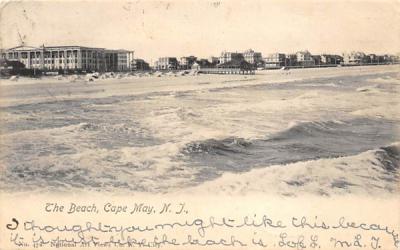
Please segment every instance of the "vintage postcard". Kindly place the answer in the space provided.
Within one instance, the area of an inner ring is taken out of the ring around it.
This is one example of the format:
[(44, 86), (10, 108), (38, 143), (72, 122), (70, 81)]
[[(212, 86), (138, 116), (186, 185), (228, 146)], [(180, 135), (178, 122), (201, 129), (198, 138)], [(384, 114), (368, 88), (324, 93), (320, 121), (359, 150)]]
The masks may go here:
[(396, 0), (296, 0), (204, 0), (133, 0), (122, 1), (101, 0), (13, 1), (2, 0), (0, 8), (0, 250), (63, 249), (271, 249), (276, 250), (333, 249), (400, 250), (400, 2)]

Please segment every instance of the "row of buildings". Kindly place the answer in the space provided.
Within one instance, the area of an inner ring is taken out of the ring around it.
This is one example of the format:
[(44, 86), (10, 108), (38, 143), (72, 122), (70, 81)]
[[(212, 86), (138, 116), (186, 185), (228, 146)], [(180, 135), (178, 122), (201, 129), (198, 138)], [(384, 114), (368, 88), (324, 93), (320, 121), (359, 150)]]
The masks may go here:
[(306, 51), (299, 51), (295, 53), (291, 54), (277, 53), (270, 54), (264, 58), (264, 68), (271, 68), (287, 66), (296, 67), (311, 67), (317, 65), (332, 65), (343, 64), (344, 60), (343, 61), (344, 57), (339, 55), (330, 54), (312, 55), (309, 51), (305, 50)]
[(45, 46), (43, 45), (39, 47), (19, 46), (7, 50), (1, 51), (1, 59), (9, 61), (18, 61), (22, 63), (26, 69), (37, 69), (43, 71), (81, 71), (86, 72), (97, 71), (101, 72), (136, 71), (144, 71), (153, 69), (158, 70), (185, 70), (195, 68), (225, 68), (240, 67), (253, 68), (307, 67), (337, 65), (352, 65), (375, 64), (400, 63), (400, 56), (386, 55), (366, 54), (362, 52), (353, 52), (340, 55), (330, 54), (313, 55), (309, 51), (305, 50), (290, 54), (278, 53), (273, 53), (263, 57), (261, 52), (257, 52), (251, 49), (241, 52), (222, 52), (219, 57), (202, 58), (198, 58), (192, 55), (179, 58), (173, 57), (162, 57), (157, 60), (152, 67), (145, 60), (134, 58), (134, 51), (125, 50), (121, 49), (117, 50), (79, 46)]
[(280, 67), (284, 66), (301, 67), (326, 66), (331, 65), (358, 65), (379, 64), (400, 63), (400, 56), (391, 55), (387, 55), (366, 54), (362, 52), (356, 52), (344, 53), (341, 55), (330, 54), (312, 55), (309, 51), (305, 50), (293, 54), (289, 54), (277, 53), (271, 54), (264, 58), (264, 67), (269, 68)]
[(242, 62), (246, 62), (254, 68), (269, 68), (292, 67), (314, 67), (323, 66), (346, 65), (356, 65), (379, 64), (400, 63), (400, 55), (386, 55), (366, 54), (362, 52), (357, 52), (345, 53), (341, 55), (331, 54), (326, 54), (314, 55), (306, 50), (290, 54), (278, 53), (273, 53), (263, 57), (261, 52), (256, 52), (251, 49), (242, 52), (222, 52), (219, 57), (211, 57), (208, 59), (199, 59), (194, 56), (181, 57), (179, 61), (176, 57), (164, 57), (160, 58), (155, 62), (154, 67), (157, 70), (188, 69), (192, 67), (221, 67), (232, 65), (237, 65)]
[(255, 66), (262, 62), (262, 54), (259, 52), (255, 52), (250, 49), (243, 53), (235, 52), (222, 52), (219, 57), (202, 58), (198, 58), (194, 56), (188, 56), (182, 57), (178, 59), (175, 57), (161, 57), (155, 62), (154, 67), (157, 70), (175, 70), (179, 69), (184, 70), (198, 67), (203, 68), (209, 68), (229, 66), (236, 64), (239, 64), (243, 62), (247, 62), (247, 63)]
[(204, 59), (198, 58), (194, 56), (187, 56), (185, 57), (181, 57), (179, 60), (175, 57), (162, 57), (157, 60), (154, 64), (154, 69), (159, 70), (175, 70), (179, 69), (184, 70), (191, 69), (196, 66), (201, 67), (215, 67), (217, 66), (219, 62), (218, 58), (214, 57), (208, 58), (209, 59)]

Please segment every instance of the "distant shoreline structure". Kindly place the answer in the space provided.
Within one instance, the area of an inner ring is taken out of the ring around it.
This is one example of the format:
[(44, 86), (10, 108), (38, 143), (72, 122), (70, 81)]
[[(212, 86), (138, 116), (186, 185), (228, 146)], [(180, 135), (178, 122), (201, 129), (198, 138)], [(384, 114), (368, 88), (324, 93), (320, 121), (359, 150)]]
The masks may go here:
[(201, 58), (192, 55), (181, 57), (161, 57), (151, 66), (145, 60), (134, 58), (134, 51), (122, 49), (111, 49), (81, 46), (46, 46), (34, 47), (22, 45), (1, 51), (0, 75), (41, 75), (50, 72), (60, 74), (74, 74), (100, 72), (158, 71), (195, 70), (200, 73), (213, 74), (254, 74), (254, 70), (275, 69), (318, 68), (327, 67), (395, 64), (400, 64), (400, 55), (386, 54), (381, 55), (373, 54), (367, 54), (357, 51), (340, 55), (334, 54), (312, 54), (307, 50), (300, 51), (291, 54), (273, 53), (263, 57), (262, 53), (249, 49), (242, 52), (222, 52), (219, 57)]

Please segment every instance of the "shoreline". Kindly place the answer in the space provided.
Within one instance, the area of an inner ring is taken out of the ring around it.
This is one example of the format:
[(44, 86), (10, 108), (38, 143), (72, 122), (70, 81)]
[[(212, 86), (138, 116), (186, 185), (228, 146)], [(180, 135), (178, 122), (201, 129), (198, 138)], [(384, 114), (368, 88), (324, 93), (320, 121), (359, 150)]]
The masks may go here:
[[(400, 65), (384, 65), (382, 66), (346, 67), (324, 68), (308, 68), (285, 71), (281, 70), (271, 71), (259, 71), (254, 75), (222, 75), (202, 74), (193, 76), (135, 77), (98, 79), (93, 82), (86, 82), (85, 80), (69, 81), (60, 81), (53, 78), (55, 77), (46, 77), (38, 79), (22, 78), (15, 82), (9, 80), (5, 80), (0, 81), (0, 107), (4, 107), (16, 105), (27, 104), (35, 102), (45, 102), (57, 100), (70, 100), (88, 97), (89, 98), (101, 98), (113, 96), (131, 96), (153, 93), (167, 93), (191, 91), (207, 91), (213, 89), (219, 89), (237, 87), (243, 87), (267, 84), (274, 84), (312, 79), (325, 78), (323, 79), (345, 76), (349, 76), (370, 75), (388, 73), (396, 73), (400, 72)], [(26, 93), (23, 97), (18, 98), (18, 92), (23, 85)], [(58, 89), (67, 88), (68, 90), (57, 93)], [(33, 95), (28, 95), (30, 91)], [(30, 98), (25, 98), (27, 94)]]

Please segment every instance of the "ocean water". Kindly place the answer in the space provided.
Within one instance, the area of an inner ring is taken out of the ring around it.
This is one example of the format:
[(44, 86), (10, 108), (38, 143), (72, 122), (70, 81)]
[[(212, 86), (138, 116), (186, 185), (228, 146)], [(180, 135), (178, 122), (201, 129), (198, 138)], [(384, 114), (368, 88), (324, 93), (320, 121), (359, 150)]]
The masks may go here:
[(262, 139), (248, 140), (241, 138), (231, 137), (220, 140), (211, 139), (189, 143), (183, 150), (188, 157), (196, 164), (200, 166), (207, 166), (206, 170), (198, 177), (203, 180), (213, 176), (217, 176), (225, 171), (241, 172), (245, 172), (257, 167), (264, 167), (270, 165), (278, 165), (324, 158), (341, 157), (353, 155), (385, 145), (399, 139), (396, 133), (400, 127), (393, 122), (389, 121), (368, 119), (366, 118), (358, 118), (353, 120), (343, 121), (307, 122), (298, 123), (285, 130), (271, 136)]
[[(55, 95), (51, 100), (38, 98), (26, 103), (22, 102), (0, 108), (1, 139), (0, 165), (2, 169), (0, 177), (0, 188), (7, 191), (71, 191), (81, 190), (119, 192), (145, 192), (160, 193), (171, 192), (216, 181), (227, 173), (242, 174), (253, 170), (279, 166), (290, 172), (286, 165), (324, 159), (328, 161), (344, 157), (356, 156), (370, 150), (378, 150), (375, 156), (379, 157), (379, 149), (400, 141), (399, 101), (400, 79), (395, 72), (369, 75), (346, 76), (276, 83), (267, 83), (250, 86), (245, 84), (252, 79), (243, 80), (243, 85), (232, 87), (226, 82), (223, 88), (212, 88), (186, 90), (160, 91), (156, 89), (151, 93), (115, 95), (90, 95), (83, 97), (85, 93), (104, 93), (103, 89), (78, 82), (72, 86), (47, 84), (44, 91), (34, 85), (14, 87), (9, 91), (18, 99)], [(393, 183), (398, 181), (398, 151), (395, 146), (383, 161), (381, 168), (393, 177), (380, 181)], [(71, 94), (68, 98), (57, 97), (61, 94)], [(342, 187), (351, 191), (351, 184)], [(396, 190), (381, 189), (386, 192), (396, 192)], [(126, 88), (129, 92), (129, 83), (125, 83)], [(384, 169), (391, 165), (391, 170)]]

